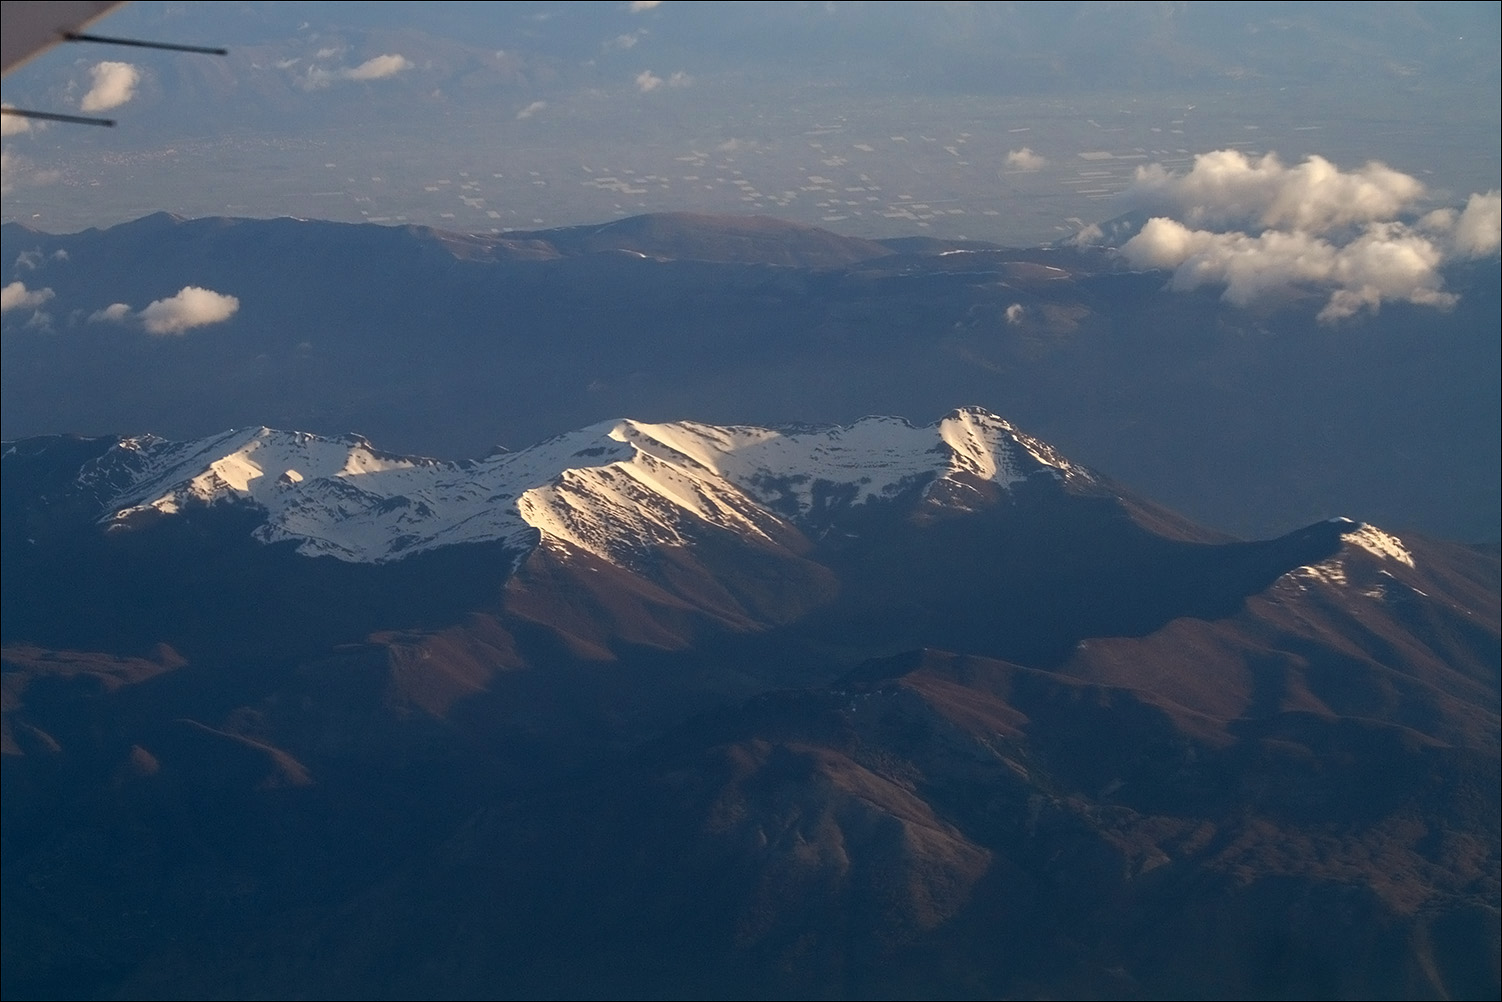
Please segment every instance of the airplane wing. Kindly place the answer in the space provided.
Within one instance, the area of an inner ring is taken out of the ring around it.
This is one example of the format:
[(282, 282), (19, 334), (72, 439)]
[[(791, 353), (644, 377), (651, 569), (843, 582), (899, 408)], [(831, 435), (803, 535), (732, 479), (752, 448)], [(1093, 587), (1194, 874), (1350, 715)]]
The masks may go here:
[(6, 0), (0, 7), (0, 74), (7, 74), (41, 53), (66, 40), (67, 35), (80, 33), (86, 26), (124, 4), (120, 2), (76, 2), (72, 0)]

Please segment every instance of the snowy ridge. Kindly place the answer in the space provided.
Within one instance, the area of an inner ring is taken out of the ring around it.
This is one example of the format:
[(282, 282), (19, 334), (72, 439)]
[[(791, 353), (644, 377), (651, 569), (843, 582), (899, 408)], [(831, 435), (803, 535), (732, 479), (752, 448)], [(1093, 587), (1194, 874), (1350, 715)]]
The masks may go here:
[(123, 440), (81, 474), (80, 483), (100, 496), (104, 523), (121, 528), (145, 516), (172, 516), (195, 504), (244, 503), (266, 511), (255, 537), (264, 542), (297, 541), (298, 552), (358, 562), (385, 562), (446, 545), (498, 541), (522, 550), (548, 539), (624, 565), (645, 548), (687, 542), (706, 524), (772, 542), (817, 512), (920, 491), (933, 496), (936, 484), (978, 478), (1006, 487), (1040, 471), (1064, 480), (1089, 476), (983, 409), (963, 409), (922, 429), (896, 418), (870, 417), (847, 427), (789, 430), (679, 422), (655, 424), (626, 420), (606, 421), (520, 451), (458, 463), (382, 454), (358, 437), (332, 438), (260, 428), (235, 431), (192, 442), (174, 443), (151, 437)]
[[(1400, 539), (1369, 524), (1357, 522), (1345, 517), (1337, 517), (1328, 521), (1342, 525), (1341, 537), (1344, 543), (1386, 561), (1391, 561), (1412, 568), (1416, 566), (1414, 559)], [(1346, 563), (1347, 549), (1343, 549), (1320, 563), (1294, 568), (1283, 577), (1301, 590), (1308, 583), (1320, 583), (1343, 588), (1351, 585)], [(1368, 590), (1363, 592), (1368, 597), (1380, 598), (1386, 595), (1385, 590)], [(1384, 570), (1379, 573), (1391, 580), (1391, 573)]]
[(1384, 532), (1373, 526), (1363, 523), (1353, 530), (1343, 534), (1343, 539), (1379, 557), (1395, 561), (1410, 567), (1416, 566), (1413, 557), (1397, 537)]
[[(385, 470), (411, 468), (431, 461), (384, 456), (360, 438), (328, 439), (304, 433), (281, 432), (263, 427), (229, 432), (195, 442), (173, 443), (152, 437), (124, 440), (111, 454), (115, 461), (95, 467), (81, 477), (119, 490), (112, 505), (128, 494), (164, 492), (147, 504), (164, 513), (175, 513), (183, 503), (213, 501), (228, 495), (264, 504), (281, 485), (265, 476), (268, 470), (296, 483), (310, 478), (349, 477)], [(116, 483), (121, 472), (131, 475), (125, 484)], [(183, 482), (185, 471), (198, 470)]]

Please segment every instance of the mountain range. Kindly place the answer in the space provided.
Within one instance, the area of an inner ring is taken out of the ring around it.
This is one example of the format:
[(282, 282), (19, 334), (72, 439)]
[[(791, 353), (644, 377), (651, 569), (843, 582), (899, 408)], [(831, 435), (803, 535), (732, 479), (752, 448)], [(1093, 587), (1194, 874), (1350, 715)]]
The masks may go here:
[[(1276, 535), (1338, 512), (1393, 528), (1470, 541), (1495, 540), (1502, 513), (1498, 327), (1502, 317), (1495, 259), (1448, 266), (1444, 287), (1460, 298), (1450, 310), (1392, 302), (1333, 326), (1316, 324), (1317, 293), (1241, 308), (1209, 291), (1174, 292), (1163, 272), (1131, 272), (1106, 251), (1065, 247), (1023, 250), (928, 237), (872, 241), (765, 218), (662, 213), (586, 227), (486, 235), (303, 220), (185, 219), (160, 214), (106, 229), (56, 236), (8, 223), (3, 230), (15, 285), (37, 305), (7, 309), (0, 347), (0, 418), (6, 439), (64, 432), (92, 435), (151, 432), (182, 441), (255, 424), (361, 434), (395, 451), (454, 459), (521, 447), (626, 413), (657, 424), (689, 417), (714, 424), (852, 423), (869, 414), (903, 413), (928, 421), (963, 399), (1006, 415), (1066, 452), (1205, 524), (1242, 536)], [(143, 315), (191, 287), (236, 299), (236, 309), (214, 323), (152, 332)]]
[(1499, 987), (1501, 591), (1496, 546), (1464, 547), (1333, 515), (1267, 541), (1241, 542), (1161, 507), (981, 407), (962, 408), (925, 427), (877, 416), (841, 425), (764, 426), (611, 419), (485, 459), (437, 460), (380, 451), (367, 440), (251, 427), (196, 439), (40, 437), (6, 442), (3, 461), (4, 863), (4, 993), (17, 996), (731, 996), (1494, 997)]

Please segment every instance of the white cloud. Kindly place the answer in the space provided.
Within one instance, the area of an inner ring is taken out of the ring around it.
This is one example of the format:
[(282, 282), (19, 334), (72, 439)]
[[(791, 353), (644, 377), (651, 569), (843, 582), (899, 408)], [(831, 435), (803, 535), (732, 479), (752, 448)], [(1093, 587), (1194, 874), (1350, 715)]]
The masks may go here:
[(629, 5), (629, 10), (633, 13), (639, 13), (654, 9), (661, 5), (662, 0), (633, 0)]
[(159, 335), (180, 334), (190, 329), (227, 320), (239, 309), (239, 299), (196, 286), (187, 286), (173, 297), (152, 302), (138, 314), (148, 333)]
[(116, 108), (128, 102), (134, 97), (136, 88), (140, 81), (140, 72), (134, 65), (122, 62), (104, 61), (91, 68), (92, 86), (80, 101), (80, 109), (86, 112), (97, 112)]
[(531, 103), (516, 113), (516, 120), (525, 120), (532, 117), (547, 107), (547, 101), (538, 100)]
[(1373, 223), (1348, 244), (1340, 245), (1312, 233), (1269, 230), (1255, 236), (1243, 233), (1193, 230), (1167, 217), (1154, 217), (1119, 251), (1133, 266), (1174, 270), (1170, 288), (1188, 291), (1207, 284), (1225, 284), (1224, 300), (1240, 306), (1302, 286), (1331, 287), (1331, 296), (1318, 318), (1325, 323), (1341, 319), (1365, 309), (1376, 310), (1383, 300), (1399, 300), (1440, 307), (1452, 305), (1455, 297), (1442, 291), (1443, 280), (1438, 270), (1445, 256), (1437, 244), (1411, 227), (1395, 222)]
[[(44, 127), (45, 123), (31, 119), (21, 115), (11, 114), (0, 115), (0, 136), (7, 137), (31, 132), (35, 129), (39, 130)], [(0, 106), (7, 108), (15, 107), (7, 102)]]
[(693, 82), (691, 76), (683, 71), (677, 71), (673, 73), (666, 79), (655, 74), (649, 70), (644, 70), (635, 77), (636, 86), (643, 93), (649, 93), (665, 86), (676, 88), (689, 86)]
[(1019, 303), (1013, 303), (1006, 308), (1005, 313), (1005, 318), (1007, 323), (1011, 325), (1017, 325), (1021, 323), (1025, 312), (1024, 307)]
[(24, 283), (17, 280), (0, 289), (0, 313), (7, 313), (16, 309), (36, 309), (55, 297), (52, 288), (28, 290)]
[(57, 169), (40, 170), (35, 168), (27, 158), (13, 154), (9, 148), (0, 150), (0, 193), (9, 194), (20, 186), (42, 186), (57, 182), (61, 177), (61, 171)]
[(18, 254), (13, 266), (14, 271), (18, 272), (24, 270), (30, 271), (38, 269), (49, 260), (60, 262), (66, 262), (69, 258), (68, 251), (59, 248), (50, 255), (44, 255), (40, 248), (35, 248)]
[(1026, 146), (1019, 150), (1009, 151), (1006, 157), (1006, 163), (1008, 167), (1018, 170), (1027, 171), (1037, 171), (1048, 165), (1048, 160)]
[(1163, 210), (1194, 225), (1248, 225), (1323, 233), (1342, 227), (1395, 218), (1425, 195), (1419, 180), (1374, 161), (1354, 171), (1343, 171), (1321, 156), (1311, 156), (1296, 167), (1285, 167), (1274, 152), (1253, 160), (1237, 150), (1220, 150), (1196, 156), (1190, 172), (1176, 175), (1157, 163), (1137, 168), (1130, 194), (1151, 208)]
[(131, 309), (129, 305), (124, 303), (115, 303), (88, 316), (88, 322), (93, 323), (103, 322), (126, 323), (131, 317)]
[(1157, 164), (1139, 168), (1131, 191), (1140, 202), (1168, 211), (1152, 218), (1119, 252), (1132, 266), (1173, 270), (1170, 288), (1185, 290), (1220, 283), (1226, 301), (1242, 306), (1304, 288), (1329, 292), (1318, 319), (1332, 323), (1394, 300), (1445, 308), (1457, 300), (1443, 289), (1442, 266), (1456, 256), (1479, 257), (1496, 251), (1502, 222), (1502, 199), (1497, 192), (1472, 195), (1463, 211), (1444, 207), (1415, 218), (1426, 189), (1418, 180), (1375, 161), (1348, 172), (1317, 155), (1289, 168), (1272, 153), (1254, 159), (1232, 149), (1198, 155), (1188, 173), (1174, 174)]
[(1459, 252), (1469, 257), (1482, 257), (1497, 251), (1502, 243), (1502, 192), (1494, 190), (1485, 194), (1471, 194), (1465, 209), (1460, 214), (1454, 229), (1453, 239)]
[(606, 51), (624, 51), (632, 48), (648, 34), (647, 30), (643, 28), (618, 36), (603, 43), (602, 48)]
[(386, 78), (412, 68), (413, 64), (400, 54), (384, 54), (372, 58), (350, 70), (342, 71), (344, 78), (352, 80), (372, 80)]
[(1066, 245), (1080, 247), (1088, 247), (1100, 245), (1104, 239), (1104, 232), (1098, 224), (1093, 223), (1086, 225), (1082, 225), (1079, 231), (1071, 237), (1065, 240)]
[(305, 78), (305, 86), (311, 89), (324, 88), (337, 81), (369, 81), (388, 78), (413, 68), (414, 64), (400, 54), (384, 54), (372, 58), (354, 67), (345, 67), (331, 70), (318, 67), (310, 67)]

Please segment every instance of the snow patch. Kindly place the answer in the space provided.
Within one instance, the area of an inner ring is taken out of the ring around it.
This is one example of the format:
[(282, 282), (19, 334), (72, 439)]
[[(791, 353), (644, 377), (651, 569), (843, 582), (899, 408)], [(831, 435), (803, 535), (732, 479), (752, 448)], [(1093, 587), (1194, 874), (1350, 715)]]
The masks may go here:
[(1342, 534), (1343, 539), (1379, 557), (1394, 560), (1410, 567), (1414, 567), (1415, 563), (1412, 556), (1397, 537), (1384, 532), (1371, 525), (1359, 524), (1357, 528)]
[(1317, 564), (1297, 567), (1284, 576), (1304, 590), (1309, 583), (1318, 583), (1343, 588), (1349, 584), (1343, 563), (1337, 557)]
[[(1342, 531), (1341, 536), (1344, 541), (1383, 559), (1392, 560), (1409, 567), (1416, 567), (1411, 555), (1398, 538), (1373, 526), (1343, 517), (1329, 518), (1326, 523), (1351, 527)], [(1283, 579), (1302, 589), (1313, 583), (1321, 583), (1343, 588), (1350, 585), (1344, 552), (1340, 552), (1317, 564), (1298, 567), (1284, 575)], [(1388, 598), (1385, 581), (1381, 588), (1369, 588), (1360, 593), (1365, 597), (1383, 599)], [(1388, 571), (1384, 570), (1380, 574), (1389, 581), (1396, 581)]]

